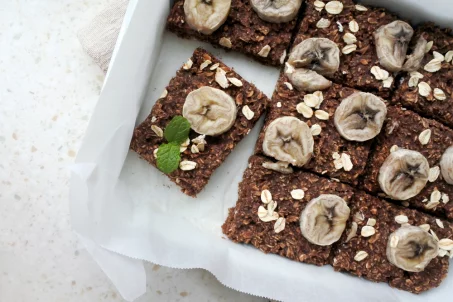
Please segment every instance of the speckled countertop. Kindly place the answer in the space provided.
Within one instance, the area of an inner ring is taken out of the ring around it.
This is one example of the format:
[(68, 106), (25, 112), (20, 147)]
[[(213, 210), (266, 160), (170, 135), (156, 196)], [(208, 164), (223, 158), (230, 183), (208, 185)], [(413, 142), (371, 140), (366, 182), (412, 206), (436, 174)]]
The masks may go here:
[[(82, 50), (76, 36), (76, 31), (113, 0), (88, 1), (81, 0), (39, 1), (35, 0), (17, 0), (13, 1), (1, 1), (0, 8), (0, 271), (0, 302), (31, 301), (122, 301), (121, 297), (108, 279), (78, 241), (70, 226), (68, 202), (68, 165), (73, 162), (99, 94), (105, 75)], [(147, 263), (148, 293), (138, 301), (266, 301), (225, 288), (208, 272), (201, 270), (178, 270), (166, 268)]]

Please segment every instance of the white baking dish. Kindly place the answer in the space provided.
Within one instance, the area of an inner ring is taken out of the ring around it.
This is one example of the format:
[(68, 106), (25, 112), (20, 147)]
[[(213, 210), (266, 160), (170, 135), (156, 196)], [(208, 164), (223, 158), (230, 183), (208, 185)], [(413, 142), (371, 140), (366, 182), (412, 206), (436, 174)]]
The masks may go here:
[[(191, 55), (194, 49), (200, 45), (211, 51), (248, 80), (253, 82), (270, 97), (280, 71), (274, 68), (262, 66), (239, 54), (227, 53), (197, 41), (182, 40), (169, 33), (164, 33), (165, 20), (169, 10), (169, 3), (165, 1), (134, 0), (130, 4), (126, 19), (104, 87), (72, 171), (70, 200), (73, 225), (95, 259), (115, 284), (124, 297), (131, 300), (144, 293), (146, 281), (141, 259), (176, 268), (203, 268), (209, 270), (225, 285), (247, 293), (285, 301), (331, 301), (339, 298), (343, 301), (401, 301), (409, 299), (413, 301), (445, 301), (451, 299), (453, 292), (452, 272), (440, 287), (418, 296), (391, 288), (386, 284), (377, 284), (344, 274), (334, 272), (330, 266), (320, 267), (294, 262), (279, 256), (267, 255), (251, 247), (232, 243), (223, 237), (220, 228), (226, 217), (228, 208), (233, 207), (237, 199), (237, 187), (252, 151), (261, 124), (257, 125), (247, 138), (241, 142), (227, 160), (215, 173), (204, 191), (195, 199), (186, 196), (163, 175), (128, 149), (134, 126), (148, 115), (153, 104), (176, 71)], [(425, 1), (421, 0), (377, 1), (363, 1), (388, 7), (416, 21), (429, 19), (443, 25), (453, 26), (453, 6), (450, 0)]]

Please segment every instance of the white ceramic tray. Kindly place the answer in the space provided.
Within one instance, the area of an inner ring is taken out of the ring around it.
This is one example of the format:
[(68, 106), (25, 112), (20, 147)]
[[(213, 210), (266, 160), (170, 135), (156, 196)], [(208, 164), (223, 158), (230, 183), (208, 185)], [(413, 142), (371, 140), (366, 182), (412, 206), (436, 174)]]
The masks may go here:
[[(164, 32), (165, 21), (170, 6), (168, 1), (131, 0), (129, 8), (104, 87), (72, 171), (70, 201), (73, 225), (92, 255), (126, 299), (132, 300), (145, 292), (146, 282), (142, 260), (176, 268), (203, 268), (209, 270), (225, 285), (250, 294), (286, 301), (332, 301), (341, 297), (341, 301), (401, 301), (409, 299), (413, 301), (448, 301), (453, 293), (453, 274), (438, 288), (418, 296), (391, 288), (386, 284), (377, 284), (344, 274), (334, 272), (330, 266), (320, 267), (294, 262), (279, 256), (267, 255), (249, 246), (234, 244), (222, 236), (221, 227), (226, 217), (228, 208), (233, 207), (237, 199), (237, 187), (252, 151), (261, 123), (244, 139), (216, 172), (203, 192), (195, 199), (186, 196), (161, 173), (128, 149), (134, 126), (146, 117), (155, 101), (176, 71), (191, 55), (196, 47), (202, 46), (218, 57), (270, 97), (278, 77), (278, 69), (263, 66), (239, 54), (227, 53), (200, 42), (183, 40), (170, 33)], [(419, 0), (380, 0), (364, 2), (387, 6), (417, 21), (428, 18), (444, 25), (453, 26), (453, 6), (449, 0), (427, 1)]]

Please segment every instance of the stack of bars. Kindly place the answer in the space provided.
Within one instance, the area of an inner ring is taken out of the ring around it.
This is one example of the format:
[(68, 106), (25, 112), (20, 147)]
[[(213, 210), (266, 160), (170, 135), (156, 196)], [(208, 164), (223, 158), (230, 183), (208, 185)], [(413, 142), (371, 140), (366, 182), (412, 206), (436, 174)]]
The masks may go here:
[[(167, 20), (167, 28), (181, 37), (199, 39), (227, 49), (243, 53), (264, 64), (281, 67), (282, 71), (273, 95), (270, 100), (252, 84), (203, 49), (197, 49), (171, 81), (145, 121), (134, 130), (131, 148), (143, 158), (163, 171), (187, 194), (194, 197), (208, 184), (209, 178), (267, 110), (266, 118), (254, 151), (239, 187), (239, 200), (230, 211), (222, 228), (225, 235), (234, 242), (250, 244), (264, 252), (277, 254), (295, 261), (319, 265), (332, 265), (334, 269), (414, 293), (420, 293), (440, 285), (448, 273), (449, 258), (453, 258), (453, 178), (453, 35), (429, 22), (413, 28), (409, 22), (383, 8), (367, 7), (349, 0), (335, 1), (303, 0), (177, 0)], [(182, 115), (188, 122), (186, 129), (183, 123), (172, 122)], [(176, 155), (170, 158), (171, 146), (176, 146)], [(175, 157), (179, 161), (170, 169)], [(186, 136), (176, 135), (186, 130)]]

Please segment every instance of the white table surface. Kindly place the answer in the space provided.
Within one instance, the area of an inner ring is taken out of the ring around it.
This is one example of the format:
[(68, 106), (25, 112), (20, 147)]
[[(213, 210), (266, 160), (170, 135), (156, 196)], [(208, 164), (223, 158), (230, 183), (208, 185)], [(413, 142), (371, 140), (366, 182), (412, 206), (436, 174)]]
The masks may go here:
[[(68, 165), (73, 162), (99, 94), (105, 75), (82, 50), (76, 36), (77, 30), (85, 24), (112, 0), (1, 0), (0, 5), (0, 302), (25, 301), (120, 301), (124, 300), (78, 241), (70, 226), (68, 202)], [(262, 301), (266, 300), (236, 292), (223, 286), (208, 272), (201, 270), (179, 270), (161, 267), (147, 262), (148, 292), (138, 301)]]

